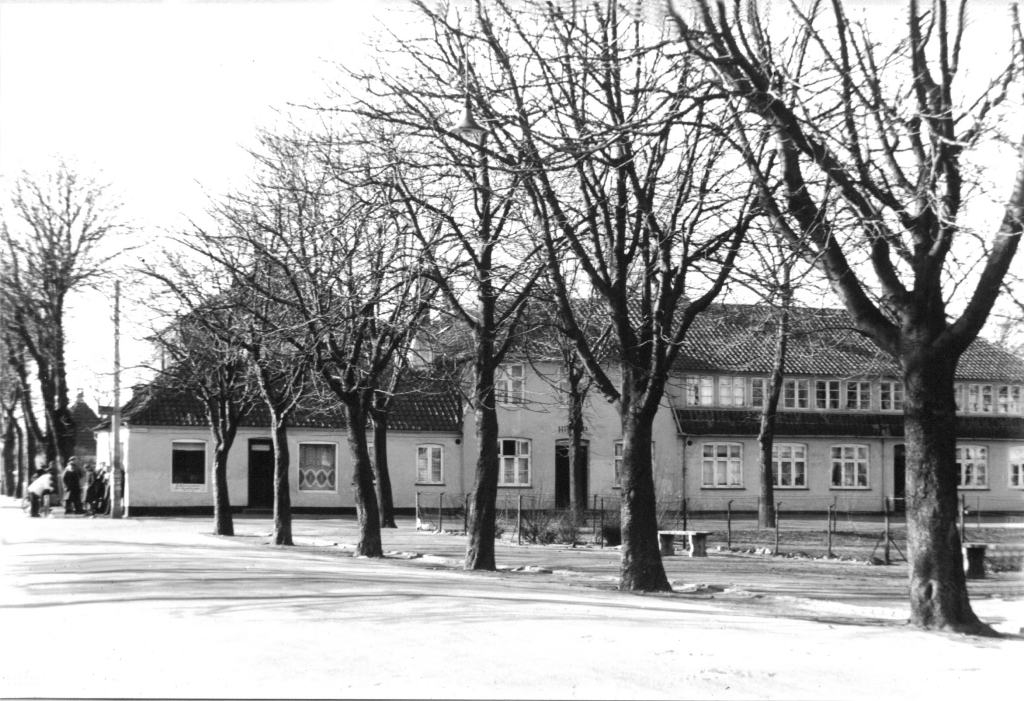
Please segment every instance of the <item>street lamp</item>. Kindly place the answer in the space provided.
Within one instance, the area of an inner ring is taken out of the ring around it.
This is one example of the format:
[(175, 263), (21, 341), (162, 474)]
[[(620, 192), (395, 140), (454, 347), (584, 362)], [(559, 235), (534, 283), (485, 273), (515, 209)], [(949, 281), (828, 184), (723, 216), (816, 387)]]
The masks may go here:
[(461, 120), (455, 127), (450, 130), (451, 133), (466, 139), (478, 145), (482, 145), (487, 134), (487, 130), (475, 120), (473, 116), (469, 97), (467, 95), (465, 102)]

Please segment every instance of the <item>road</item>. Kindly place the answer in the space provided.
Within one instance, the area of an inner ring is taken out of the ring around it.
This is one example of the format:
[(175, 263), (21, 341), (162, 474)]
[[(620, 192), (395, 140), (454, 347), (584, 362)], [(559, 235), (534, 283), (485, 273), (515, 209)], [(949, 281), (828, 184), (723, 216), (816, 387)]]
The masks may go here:
[[(679, 593), (652, 597), (614, 591), (615, 552), (506, 547), (498, 551), (500, 562), (526, 570), (471, 575), (456, 567), (462, 538), (415, 533), (410, 526), (385, 534), (386, 560), (352, 558), (353, 522), (334, 520), (296, 520), (296, 548), (268, 546), (269, 519), (239, 519), (237, 538), (211, 537), (209, 519), (27, 519), (10, 499), (0, 498), (0, 606), (4, 630), (0, 695), (7, 697), (496, 697), (629, 698), (652, 697), (743, 698), (964, 698), (1018, 693), (1024, 634), (991, 641), (908, 629), (900, 591), (905, 572), (860, 565), (828, 570), (832, 564), (713, 556), (702, 562), (672, 557), (669, 572)], [(1019, 575), (1003, 574), (974, 588), (976, 610), (1006, 633), (1024, 629), (1024, 586)], [(875, 583), (860, 597), (856, 573)]]

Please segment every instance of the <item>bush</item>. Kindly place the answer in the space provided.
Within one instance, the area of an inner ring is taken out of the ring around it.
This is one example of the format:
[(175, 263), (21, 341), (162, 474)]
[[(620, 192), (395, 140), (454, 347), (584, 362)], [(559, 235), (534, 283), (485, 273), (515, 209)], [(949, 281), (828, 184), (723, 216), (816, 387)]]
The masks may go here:
[(622, 541), (620, 514), (617, 510), (613, 512), (605, 512), (603, 522), (600, 527), (601, 533), (601, 537), (606, 545), (614, 547), (621, 545)]
[(557, 542), (574, 546), (578, 544), (582, 544), (582, 532), (586, 524), (586, 517), (584, 513), (573, 509), (569, 509), (560, 513), (556, 522), (557, 538)]
[(550, 544), (556, 542), (558, 536), (555, 512), (544, 510), (537, 510), (527, 511), (522, 512), (522, 529), (521, 536), (527, 542), (533, 544)]

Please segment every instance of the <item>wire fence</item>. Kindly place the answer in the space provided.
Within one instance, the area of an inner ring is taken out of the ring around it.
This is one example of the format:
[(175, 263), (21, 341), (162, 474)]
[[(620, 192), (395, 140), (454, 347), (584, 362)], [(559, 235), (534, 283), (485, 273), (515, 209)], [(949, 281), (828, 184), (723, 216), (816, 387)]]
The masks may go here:
[[(659, 531), (706, 532), (709, 546), (731, 551), (743, 551), (779, 555), (870, 560), (886, 564), (906, 560), (907, 536), (902, 500), (887, 498), (880, 513), (865, 511), (859, 497), (796, 497), (786, 494), (775, 500), (776, 512), (773, 526), (761, 526), (758, 521), (759, 497), (660, 498), (658, 505), (657, 520)], [(592, 495), (585, 510), (561, 507), (552, 496), (521, 494), (500, 494), (496, 502), (496, 537), (515, 543), (614, 546), (621, 545), (621, 497), (617, 495)], [(959, 530), (963, 544), (986, 542), (989, 546), (986, 559), (992, 569), (1020, 570), (1024, 559), (1024, 531), (992, 528), (1008, 521), (1024, 522), (1024, 516), (1005, 512), (1016, 500), (964, 495), (960, 498)], [(464, 533), (467, 528), (469, 495), (432, 492), (416, 493), (416, 528), (448, 533)]]

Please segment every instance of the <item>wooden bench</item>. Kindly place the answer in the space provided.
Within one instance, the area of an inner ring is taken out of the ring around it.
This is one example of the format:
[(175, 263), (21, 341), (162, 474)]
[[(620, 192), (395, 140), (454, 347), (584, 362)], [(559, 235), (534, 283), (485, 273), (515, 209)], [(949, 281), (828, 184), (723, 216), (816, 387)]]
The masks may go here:
[(688, 542), (688, 551), (690, 557), (707, 557), (706, 542), (707, 537), (712, 532), (687, 530), (685, 531), (660, 531), (659, 529), (658, 533), (661, 555), (666, 556), (674, 555), (673, 543), (676, 536), (681, 536), (687, 538)]

